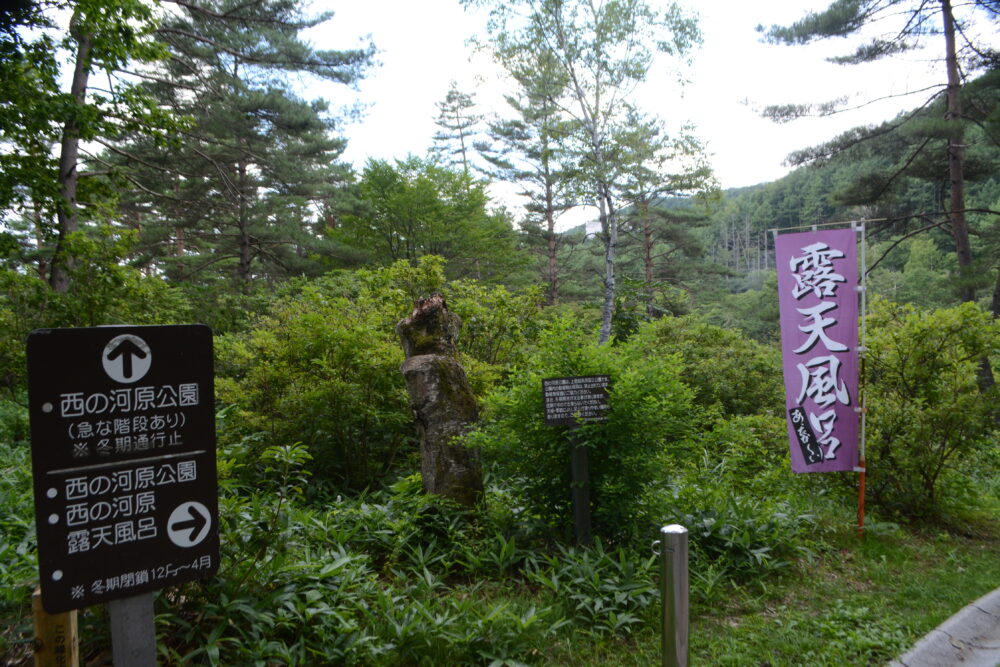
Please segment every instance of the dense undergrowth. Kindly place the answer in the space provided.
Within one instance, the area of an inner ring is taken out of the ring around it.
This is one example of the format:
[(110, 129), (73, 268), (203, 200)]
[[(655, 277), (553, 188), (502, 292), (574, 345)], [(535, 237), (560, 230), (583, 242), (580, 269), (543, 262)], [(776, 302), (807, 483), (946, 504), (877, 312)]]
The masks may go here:
[[(311, 494), (304, 470), (307, 454), (300, 446), (274, 447), (265, 452), (267, 484), (236, 481), (243, 445), (232, 445), (220, 454), (225, 468), (221, 499), (223, 559), (219, 577), (162, 591), (156, 601), (160, 664), (274, 665), (349, 664), (374, 665), (453, 664), (648, 664), (658, 659), (659, 601), (656, 558), (647, 545), (575, 547), (553, 540), (542, 522), (531, 522), (511, 500), (515, 490), (492, 479), (484, 503), (472, 513), (421, 493), (418, 476), (406, 476), (382, 491), (349, 498)], [(1000, 575), (1000, 541), (990, 537), (964, 538), (941, 530), (913, 533), (894, 524), (875, 522), (864, 542), (851, 536), (848, 508), (827, 506), (825, 517), (781, 512), (777, 503), (718, 498), (713, 507), (678, 516), (692, 530), (692, 652), (699, 664), (882, 664), (963, 604), (988, 590)], [(28, 600), (35, 576), (25, 447), (3, 449), (4, 651), (9, 665), (28, 655), (24, 641), (30, 638)], [(108, 629), (101, 608), (81, 614), (82, 651), (97, 664), (107, 659)]]
[[(156, 598), (160, 662), (165, 665), (398, 665), (647, 664), (658, 661), (659, 572), (650, 545), (661, 525), (680, 522), (691, 531), (692, 654), (703, 664), (879, 664), (891, 659), (921, 634), (1000, 580), (995, 510), (1000, 506), (994, 396), (976, 383), (979, 359), (997, 356), (1000, 328), (975, 306), (926, 311), (876, 301), (870, 321), (869, 444), (872, 491), (868, 535), (860, 542), (853, 535), (854, 475), (791, 475), (789, 466), (777, 350), (693, 316), (666, 317), (638, 325), (608, 345), (596, 346), (586, 313), (564, 308), (541, 308), (537, 294), (444, 279), (439, 261), (432, 260), (290, 284), (273, 296), (250, 326), (216, 337), (222, 563), (217, 577), (161, 591)], [(483, 451), (487, 490), (476, 508), (464, 509), (422, 492), (414, 433), (398, 367), (402, 355), (391, 329), (417, 295), (441, 290), (464, 322), (460, 353), (482, 405), (482, 421), (466, 440)], [(0, 650), (9, 666), (30, 661), (30, 594), (37, 580), (27, 421), (21, 393), (0, 403)], [(545, 377), (607, 373), (612, 379), (608, 421), (581, 425), (575, 436), (589, 450), (595, 541), (589, 549), (573, 545), (566, 428), (544, 425), (540, 380)], [(107, 663), (109, 640), (105, 611), (95, 607), (81, 613), (82, 652), (93, 665)]]

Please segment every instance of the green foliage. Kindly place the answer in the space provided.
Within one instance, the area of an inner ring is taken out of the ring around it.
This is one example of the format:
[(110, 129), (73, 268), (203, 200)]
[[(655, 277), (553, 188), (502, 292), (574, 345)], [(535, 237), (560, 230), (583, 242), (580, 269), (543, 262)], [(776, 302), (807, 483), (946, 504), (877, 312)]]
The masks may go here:
[(529, 557), (525, 570), (527, 580), (539, 586), (555, 600), (561, 602), (565, 617), (572, 620), (575, 626), (595, 634), (626, 634), (635, 626), (642, 623), (658, 607), (659, 597), (652, 576), (657, 560), (656, 555), (637, 560), (628, 552), (620, 548), (612, 552), (606, 551), (599, 539), (592, 548), (558, 547), (558, 551), (543, 558)]
[(647, 501), (650, 523), (678, 523), (688, 528), (692, 552), (692, 586), (697, 597), (708, 602), (717, 601), (732, 583), (761, 584), (768, 577), (785, 570), (798, 559), (810, 556), (819, 543), (815, 538), (815, 503), (808, 499), (818, 497), (809, 477), (791, 474), (788, 465), (787, 427), (782, 416), (751, 414), (717, 418), (704, 429), (692, 435), (686, 445), (675, 453), (669, 471), (658, 485), (649, 491)]
[(475, 393), (482, 396), (523, 360), (527, 345), (536, 339), (541, 329), (538, 320), (540, 314), (542, 297), (540, 289), (535, 286), (519, 292), (512, 292), (502, 286), (491, 287), (475, 280), (458, 280), (443, 287), (449, 309), (463, 318), (458, 343), (463, 365)]
[(594, 533), (611, 541), (634, 538), (642, 531), (640, 501), (644, 490), (668, 464), (666, 455), (692, 428), (696, 411), (690, 391), (680, 381), (680, 366), (677, 356), (650, 356), (644, 346), (630, 342), (620, 346), (599, 346), (587, 341), (567, 320), (559, 320), (541, 334), (537, 349), (511, 378), (509, 386), (498, 389), (486, 399), (484, 424), (469, 439), (471, 444), (482, 447), (503, 473), (516, 479), (528, 505), (529, 511), (565, 535), (570, 526), (569, 434), (565, 427), (545, 426), (541, 382), (543, 378), (582, 375), (606, 374), (611, 376), (610, 409), (607, 421), (580, 425), (572, 435), (588, 450)]
[(707, 321), (728, 330), (737, 330), (743, 332), (752, 339), (762, 343), (777, 343), (780, 338), (779, 315), (777, 292), (777, 279), (775, 271), (768, 271), (763, 279), (763, 283), (757, 287), (744, 288), (736, 293), (727, 293), (704, 305), (701, 311)]
[[(464, 511), (443, 500), (422, 494), (419, 475), (402, 479), (385, 492), (354, 500), (323, 498), (323, 510), (306, 505), (300, 486), (308, 459), (300, 445), (269, 447), (261, 457), (271, 469), (274, 487), (228, 480), (221, 499), (223, 561), (218, 578), (187, 585), (174, 596), (160, 596), (158, 620), (161, 658), (172, 663), (226, 665), (230, 664), (309, 663), (384, 665), (441, 664), (523, 664), (544, 649), (555, 633), (568, 624), (558, 605), (543, 606), (512, 596), (494, 601), (481, 584), (454, 583), (445, 575), (462, 572), (472, 554), (483, 558), (475, 571), (480, 577), (501, 576), (505, 570), (482, 569), (482, 562), (509, 563), (513, 540), (479, 538)], [(222, 452), (226, 460), (245, 459), (241, 445)]]
[(69, 292), (60, 300), (61, 308), (60, 318), (65, 326), (94, 326), (106, 324), (169, 324), (189, 321), (191, 307), (180, 291), (157, 277), (147, 276), (123, 262), (135, 244), (135, 234), (121, 232), (106, 224), (86, 232), (77, 232), (69, 236), (66, 242), (67, 251), (75, 258), (75, 263), (68, 271), (71, 279)]
[(796, 483), (805, 481), (807, 477), (791, 474), (789, 470), (787, 428), (785, 417), (777, 415), (741, 415), (721, 417), (713, 422), (710, 427), (692, 437), (688, 445), (689, 458), (685, 460), (685, 474), (693, 475), (695, 485), (703, 484), (705, 480), (714, 480), (718, 485), (735, 493), (755, 498), (762, 497), (794, 496), (800, 488)]
[(869, 491), (874, 504), (887, 515), (916, 519), (937, 518), (971, 500), (967, 476), (973, 472), (972, 464), (983, 462), (977, 455), (995, 439), (996, 390), (981, 391), (976, 378), (982, 359), (995, 356), (1000, 344), (1000, 325), (976, 305), (970, 304), (928, 312), (878, 299), (872, 305), (868, 322), (867, 401), (869, 408), (867, 452)]
[(660, 515), (689, 529), (697, 591), (709, 600), (717, 596), (720, 591), (710, 577), (720, 577), (730, 582), (753, 583), (787, 568), (795, 560), (809, 553), (809, 536), (815, 525), (814, 517), (808, 513), (797, 511), (784, 499), (762, 498), (736, 493), (722, 485), (713, 484), (710, 476), (687, 475), (679, 480), (672, 497), (663, 498)]
[(0, 443), (7, 443), (11, 445), (20, 445), (26, 443), (29, 437), (29, 426), (28, 412), (26, 406), (27, 402), (25, 394), (15, 395), (14, 399), (0, 398)]
[(716, 408), (724, 415), (782, 414), (784, 397), (779, 353), (775, 348), (763, 345), (741, 335), (735, 331), (710, 324), (698, 316), (664, 317), (643, 326), (633, 343), (638, 348), (645, 348), (647, 353), (678, 354), (682, 364), (681, 379), (694, 391), (695, 403), (705, 410)]
[(376, 485), (415, 452), (416, 433), (401, 372), (403, 352), (394, 330), (395, 324), (409, 313), (416, 298), (443, 291), (451, 309), (462, 317), (464, 324), (458, 340), (474, 387), (486, 392), (520, 356), (524, 342), (534, 335), (532, 322), (539, 298), (536, 291), (514, 295), (502, 287), (490, 288), (471, 280), (446, 284), (442, 259), (427, 255), (414, 264), (404, 260), (380, 270), (333, 274), (317, 280), (296, 282), (277, 298), (249, 331), (217, 338), (220, 377), (217, 383), (220, 400), (237, 406), (229, 422), (234, 440), (255, 436), (250, 456), (277, 442), (302, 442), (314, 456), (310, 468), (318, 478), (354, 490)]
[(617, 341), (624, 341), (637, 332), (642, 324), (667, 315), (684, 315), (690, 311), (690, 297), (684, 290), (664, 282), (655, 282), (651, 284), (622, 274), (618, 279), (615, 300), (615, 308), (612, 320), (612, 334)]
[[(846, 662), (855, 662), (870, 656), (879, 655), (885, 659), (889, 659), (902, 653), (908, 645), (906, 634), (899, 628), (892, 627), (882, 622), (880, 611), (857, 603), (836, 599), (827, 614), (810, 625), (816, 626), (816, 635), (826, 646), (821, 650), (808, 651), (802, 658), (814, 664), (827, 650), (843, 658)], [(797, 621), (791, 620), (789, 629), (794, 631)]]
[(0, 339), (0, 386), (14, 392), (24, 388), (26, 379), (25, 342), (29, 333), (38, 328), (86, 326), (112, 324), (170, 324), (190, 321), (191, 309), (188, 301), (180, 291), (154, 276), (147, 276), (122, 262), (131, 245), (131, 235), (122, 235), (105, 226), (86, 232), (78, 232), (67, 238), (67, 245), (78, 259), (71, 271), (73, 279), (68, 293), (54, 293), (42, 278), (12, 269), (0, 268), (0, 329), (5, 333)]
[(425, 255), (439, 255), (447, 259), (449, 277), (468, 277), (498, 281), (508, 279), (527, 262), (516, 248), (514, 231), (504, 212), (489, 211), (486, 183), (475, 180), (467, 174), (414, 156), (392, 163), (382, 160), (369, 160), (358, 184), (361, 204), (343, 218), (343, 226), (330, 232), (332, 238), (364, 252), (371, 263), (386, 265), (401, 259), (413, 261)]
[(302, 442), (313, 455), (313, 471), (317, 477), (353, 488), (363, 488), (378, 481), (397, 463), (396, 458), (412, 451), (414, 432), (399, 368), (404, 354), (393, 336), (385, 301), (393, 296), (362, 291), (356, 297), (337, 294), (335, 280), (322, 280), (303, 286), (295, 296), (278, 299), (248, 333), (223, 336), (216, 341), (220, 373), (216, 386), (220, 400), (236, 405), (232, 420), (235, 437), (261, 434), (249, 453), (253, 459), (266, 447), (279, 442)]
[(887, 300), (903, 304), (908, 303), (923, 309), (945, 307), (955, 302), (956, 298), (950, 279), (956, 268), (954, 258), (942, 252), (933, 238), (923, 237), (914, 237), (901, 242), (893, 248), (889, 248), (890, 242), (875, 244), (869, 249), (869, 264), (881, 260), (868, 276), (868, 289), (870, 294), (881, 296)]
[[(0, 623), (4, 628), (18, 627), (26, 635), (31, 629), (31, 608), (30, 597), (37, 579), (37, 557), (31, 475), (30, 450), (23, 442), (13, 443), (4, 436), (11, 431), (14, 423), (26, 420), (26, 411), (3, 401), (0, 405), (0, 511), (0, 604)], [(11, 632), (3, 631), (0, 635), (0, 655), (14, 655), (13, 645), (7, 643), (13, 638)]]

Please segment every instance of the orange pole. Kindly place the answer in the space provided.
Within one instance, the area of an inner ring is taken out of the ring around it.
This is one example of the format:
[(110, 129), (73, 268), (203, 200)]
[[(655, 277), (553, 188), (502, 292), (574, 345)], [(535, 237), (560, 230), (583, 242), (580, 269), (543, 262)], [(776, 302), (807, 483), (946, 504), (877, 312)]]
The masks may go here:
[(866, 356), (867, 350), (863, 351), (860, 362), (860, 384), (859, 401), (861, 405), (861, 409), (858, 415), (860, 429), (862, 433), (861, 448), (859, 458), (859, 485), (857, 534), (859, 539), (864, 538), (865, 508), (866, 478), (867, 468), (864, 447), (864, 431), (866, 424), (867, 407), (864, 402), (866, 387)]
[(865, 502), (866, 480), (865, 459), (860, 459), (859, 486), (858, 511), (858, 525), (857, 529), (858, 539), (863, 538), (864, 534), (865, 512)]

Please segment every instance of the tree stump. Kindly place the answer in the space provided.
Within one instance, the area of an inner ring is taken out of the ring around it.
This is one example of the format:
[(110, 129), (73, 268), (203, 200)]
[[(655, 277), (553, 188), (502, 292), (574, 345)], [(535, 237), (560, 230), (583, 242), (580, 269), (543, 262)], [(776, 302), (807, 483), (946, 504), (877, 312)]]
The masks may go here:
[(464, 433), (479, 418), (476, 401), (464, 370), (458, 360), (456, 343), (462, 320), (458, 315), (449, 311), (442, 296), (436, 293), (428, 298), (418, 300), (410, 316), (400, 321), (396, 327), (406, 358), (401, 367), (420, 436), (421, 474), (425, 491), (446, 497), (468, 507), (475, 505), (483, 489), (480, 457), (476, 450), (454, 443), (454, 439)]

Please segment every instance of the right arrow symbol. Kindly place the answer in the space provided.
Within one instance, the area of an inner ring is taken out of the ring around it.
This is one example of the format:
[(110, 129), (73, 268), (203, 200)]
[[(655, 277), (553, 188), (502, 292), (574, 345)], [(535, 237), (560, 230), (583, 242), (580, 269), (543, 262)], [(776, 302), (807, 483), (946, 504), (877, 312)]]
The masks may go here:
[[(198, 502), (190, 502), (180, 505), (171, 515), (168, 524), (168, 531), (171, 541), (183, 547), (189, 547), (199, 543), (203, 538), (203, 532), (210, 521), (210, 516), (206, 507)], [(185, 535), (185, 531), (191, 531)]]
[(131, 379), (133, 372), (133, 357), (141, 360), (146, 358), (147, 353), (138, 346), (129, 338), (124, 338), (119, 343), (107, 356), (108, 361), (113, 361), (122, 356), (122, 374), (125, 379)]

